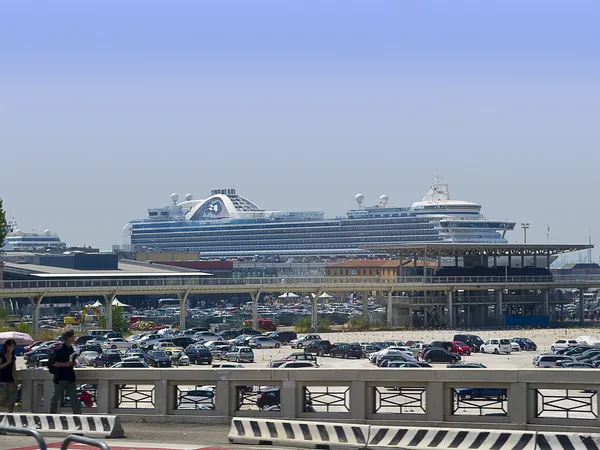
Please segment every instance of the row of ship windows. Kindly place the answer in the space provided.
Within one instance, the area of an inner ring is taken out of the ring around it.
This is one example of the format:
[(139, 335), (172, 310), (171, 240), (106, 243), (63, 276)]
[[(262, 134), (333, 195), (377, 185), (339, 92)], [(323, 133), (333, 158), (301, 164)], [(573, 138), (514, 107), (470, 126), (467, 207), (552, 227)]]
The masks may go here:
[[(303, 229), (297, 229), (279, 228), (272, 227), (265, 229), (240, 230), (236, 229), (211, 231), (204, 228), (198, 228), (190, 227), (183, 230), (176, 228), (164, 230), (160, 230), (160, 233), (178, 234), (182, 235), (186, 233), (214, 235), (231, 235), (237, 232), (241, 232), (245, 235), (256, 234), (265, 234), (265, 232), (272, 234), (278, 233), (281, 234), (300, 234), (309, 232), (332, 233), (337, 233), (358, 232), (363, 231), (371, 233), (374, 231), (385, 230), (406, 230), (434, 228), (435, 224), (430, 223), (424, 224), (415, 224), (409, 225), (397, 224), (385, 225), (375, 228), (364, 226), (358, 226), (338, 228), (320, 227), (306, 227)], [(143, 234), (154, 233), (158, 231), (154, 228), (144, 228), (136, 227), (132, 229), (134, 234)]]
[(273, 237), (295, 238), (293, 239), (308, 238), (343, 238), (360, 234), (372, 236), (380, 236), (384, 237), (394, 235), (427, 234), (438, 232), (434, 228), (430, 226), (405, 229), (398, 230), (394, 229), (376, 230), (366, 230), (368, 229), (357, 230), (351, 234), (343, 232), (338, 230), (318, 233), (313, 230), (305, 231), (301, 233), (287, 233), (273, 232), (269, 231), (268, 233), (262, 232), (228, 233), (201, 233), (197, 232), (161, 233), (138, 233), (137, 231), (132, 234), (133, 237), (140, 237), (156, 239), (165, 238), (177, 239), (190, 238), (196, 238), (213, 239), (217, 238), (224, 239), (244, 239), (256, 237), (266, 237), (270, 239)]
[[(237, 239), (223, 239), (219, 241), (212, 239), (193, 238), (184, 240), (175, 238), (169, 238), (161, 236), (149, 240), (148, 237), (132, 236), (131, 241), (133, 245), (140, 244), (155, 243), (170, 243), (185, 242), (187, 243), (196, 242), (200, 244), (207, 242), (218, 242), (224, 244), (238, 244), (242, 245), (249, 242), (258, 243), (288, 244), (303, 243), (308, 239), (296, 238), (273, 238), (265, 237), (262, 239), (251, 239), (247, 238)], [(353, 242), (358, 243), (373, 242), (377, 243), (383, 240), (389, 240), (393, 241), (407, 239), (407, 236), (416, 236), (414, 239), (424, 236), (437, 234), (436, 230), (426, 230), (416, 235), (412, 233), (404, 235), (370, 236), (343, 236), (338, 238), (326, 237), (321, 237), (310, 239), (311, 242)]]
[[(284, 245), (280, 246), (264, 245), (251, 245), (240, 247), (203, 247), (186, 244), (182, 244), (180, 245), (174, 245), (163, 248), (173, 251), (188, 251), (211, 252), (221, 252), (228, 251), (232, 252), (249, 251), (255, 252), (273, 250), (277, 251), (290, 250), (298, 250), (313, 249), (325, 251), (329, 249), (355, 249), (356, 245), (346, 244), (340, 244), (333, 246), (311, 245)], [(422, 238), (406, 239), (406, 241), (433, 242), (442, 240), (441, 238), (435, 237), (420, 237)], [(162, 248), (160, 245), (152, 244), (153, 246)]]
[[(263, 225), (263, 227), (274, 227), (283, 226), (293, 228), (304, 228), (314, 226), (337, 227), (344, 227), (354, 225), (380, 225), (388, 223), (428, 223), (433, 219), (429, 218), (395, 218), (385, 219), (343, 219), (339, 221), (300, 221), (296, 223), (292, 222), (275, 222), (270, 220), (264, 219), (257, 220), (256, 224), (237, 224), (233, 222), (212, 225), (205, 222), (197, 225), (203, 230), (222, 230), (243, 229), (254, 229)], [(178, 222), (168, 221), (163, 223), (151, 221), (152, 222), (136, 222), (132, 223), (132, 228), (143, 228), (148, 226), (154, 228), (175, 228), (179, 227), (186, 228), (190, 228), (194, 226), (193, 222)]]

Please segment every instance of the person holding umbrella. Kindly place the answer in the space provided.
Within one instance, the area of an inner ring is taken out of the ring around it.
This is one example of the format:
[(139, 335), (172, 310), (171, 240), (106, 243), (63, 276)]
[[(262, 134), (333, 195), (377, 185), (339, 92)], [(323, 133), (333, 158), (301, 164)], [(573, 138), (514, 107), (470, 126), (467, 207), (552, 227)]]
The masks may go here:
[(17, 345), (15, 339), (9, 339), (4, 342), (2, 353), (0, 355), (0, 406), (7, 409), (9, 413), (13, 413), (15, 405), (17, 393), (16, 378), (16, 358), (14, 351)]

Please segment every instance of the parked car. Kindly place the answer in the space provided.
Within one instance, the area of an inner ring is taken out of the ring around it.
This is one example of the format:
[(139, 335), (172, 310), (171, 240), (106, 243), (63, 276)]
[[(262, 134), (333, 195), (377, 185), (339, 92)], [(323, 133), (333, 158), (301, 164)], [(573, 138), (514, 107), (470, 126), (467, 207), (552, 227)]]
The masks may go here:
[(567, 360), (561, 360), (556, 363), (556, 367), (561, 368), (585, 369), (591, 368), (592, 369), (596, 367), (593, 364), (580, 362), (571, 362)]
[(148, 368), (148, 365), (143, 361), (136, 357), (128, 357), (117, 363), (112, 366), (112, 368)]
[(234, 361), (238, 363), (242, 362), (246, 362), (253, 363), (254, 361), (254, 354), (252, 348), (248, 347), (233, 347), (226, 355), (226, 361)]
[(297, 339), (297, 335), (295, 332), (291, 331), (277, 331), (275, 332), (270, 334), (270, 338), (277, 340), (283, 344), (283, 345), (287, 345), (290, 341)]
[(93, 365), (94, 359), (95, 361), (100, 354), (100, 353), (93, 351), (87, 351), (79, 354), (77, 358), (77, 362), (83, 366), (89, 366)]
[(552, 368), (556, 367), (557, 362), (561, 361), (576, 362), (573, 358), (563, 355), (558, 355), (551, 353), (547, 354), (543, 354), (537, 355), (533, 358), (533, 363), (534, 367), (545, 368)]
[(577, 360), (581, 361), (591, 359), (600, 354), (600, 349), (599, 349), (593, 348), (595, 349), (589, 349), (579, 354), (576, 355), (570, 354), (566, 356), (572, 356)]
[(212, 365), (212, 369), (232, 369), (243, 368), (245, 367), (241, 364), (229, 363), (218, 363)]
[(99, 354), (92, 364), (94, 368), (103, 367), (110, 367), (122, 360), (121, 353), (115, 352), (107, 352), (105, 353)]
[(471, 352), (476, 352), (480, 351), (481, 346), (485, 343), (478, 335), (470, 334), (455, 334), (453, 340), (454, 341), (458, 341), (463, 342), (467, 345), (471, 347)]
[(289, 361), (305, 360), (317, 362), (317, 359), (314, 354), (303, 352), (296, 352), (291, 354), (280, 360), (271, 361), (269, 364), (269, 367), (276, 368)]
[(322, 341), (321, 337), (317, 334), (307, 334), (309, 335), (304, 335), (300, 336), (296, 339), (290, 341), (289, 343), (292, 348), (297, 348), (299, 349), (308, 346), (312, 343), (316, 341)]
[(176, 347), (179, 347), (184, 349), (193, 344), (197, 341), (196, 340), (190, 337), (174, 337), (172, 340)]
[(214, 409), (214, 405), (213, 400), (215, 396), (215, 386), (202, 386), (197, 388), (182, 391), (178, 398), (178, 409), (188, 409), (199, 410), (206, 409), (204, 410)]
[(48, 367), (48, 363), (50, 354), (41, 352), (34, 354), (30, 355), (26, 361), (26, 368)]
[(511, 341), (507, 339), (490, 339), (483, 344), (480, 348), (481, 353), (490, 353), (499, 354), (501, 353), (510, 354), (512, 350)]
[(156, 350), (151, 350), (146, 353), (146, 361), (149, 366), (152, 366), (157, 368), (162, 367), (171, 367), (172, 365), (171, 358), (164, 353), (164, 351)]
[(572, 339), (558, 339), (553, 345), (552, 343), (551, 350), (552, 352), (556, 352), (558, 350), (565, 349), (568, 347), (573, 347), (578, 346), (578, 342), (576, 340)]
[(450, 364), (445, 367), (447, 368), (455, 368), (464, 369), (481, 368), (485, 368), (487, 367), (483, 364), (474, 362), (476, 363), (462, 363)]
[(281, 364), (278, 368), (283, 369), (287, 369), (308, 368), (317, 368), (320, 366), (314, 361), (288, 361)]
[(108, 338), (101, 347), (104, 349), (112, 349), (127, 350), (132, 347), (133, 343), (128, 341), (121, 337), (117, 337), (113, 338)]
[(334, 346), (329, 340), (323, 340), (319, 341), (315, 341), (308, 346), (303, 349), (307, 353), (317, 354), (315, 355), (320, 356), (329, 355), (330, 351)]
[(352, 358), (360, 359), (364, 356), (362, 348), (358, 344), (354, 343), (337, 343), (330, 349), (329, 354), (332, 358), (340, 357), (345, 359)]
[(454, 348), (454, 346), (453, 342), (447, 341), (433, 341), (429, 346), (429, 348), (442, 348), (448, 351), (452, 352)]
[(587, 346), (577, 346), (575, 347), (569, 347), (559, 350), (558, 350), (554, 353), (558, 354), (562, 354), (568, 356), (576, 356), (581, 354), (587, 351), (592, 349), (591, 347)]
[(390, 361), (411, 362), (417, 362), (413, 357), (403, 352), (397, 351), (390, 351), (386, 350), (377, 354), (376, 361), (376, 365), (380, 368), (385, 361), (392, 362)]
[(208, 348), (202, 346), (194, 347), (188, 347), (186, 350), (186, 355), (188, 356), (190, 364), (211, 364), (213, 360), (213, 356), (211, 352)]
[(220, 341), (224, 339), (220, 336), (212, 332), (208, 331), (203, 331), (201, 332), (197, 332), (193, 337), (194, 339), (202, 341)]
[(380, 367), (385, 368), (432, 368), (432, 366), (425, 362), (415, 362), (395, 361), (391, 361), (387, 360), (382, 362)]
[(513, 338), (512, 340), (513, 342), (517, 342), (519, 345), (521, 350), (532, 351), (537, 351), (537, 345), (531, 339), (527, 338)]
[(85, 344), (75, 348), (75, 351), (79, 352), (81, 354), (88, 351), (95, 352), (99, 353), (99, 354), (103, 352), (102, 346), (101, 345), (93, 344)]
[(168, 348), (164, 350), (166, 355), (170, 357), (173, 365), (180, 366), (185, 366), (190, 365), (190, 358), (184, 353), (183, 349), (179, 348)]
[(264, 348), (280, 348), (281, 344), (278, 340), (273, 339), (269, 337), (260, 336), (256, 336), (249, 340), (248, 345), (253, 348), (259, 349)]
[(24, 359), (26, 361), (36, 355), (40, 355), (42, 354), (47, 356), (48, 358), (54, 351), (54, 350), (50, 348), (44, 347), (38, 347), (26, 353), (25, 352)]
[(440, 362), (453, 363), (460, 361), (461, 357), (458, 355), (441, 348), (430, 348), (424, 355), (423, 359), (428, 363), (436, 363)]
[(506, 400), (507, 396), (507, 389), (503, 388), (458, 388), (454, 391), (456, 391), (457, 397), (461, 400), (487, 400), (491, 399), (502, 400)]
[(521, 347), (519, 343), (511, 339), (510, 342), (511, 348), (511, 352), (516, 352), (521, 351)]
[(471, 347), (464, 343), (460, 341), (453, 341), (452, 344), (452, 349), (451, 351), (458, 354), (462, 356), (465, 355), (467, 356), (471, 354)]

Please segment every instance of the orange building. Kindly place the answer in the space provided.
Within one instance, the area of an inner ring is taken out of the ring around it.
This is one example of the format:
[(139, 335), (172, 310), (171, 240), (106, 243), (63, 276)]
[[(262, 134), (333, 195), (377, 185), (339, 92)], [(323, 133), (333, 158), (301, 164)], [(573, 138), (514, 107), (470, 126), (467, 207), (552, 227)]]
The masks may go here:
[[(394, 282), (400, 276), (419, 276), (423, 274), (423, 262), (418, 260), (415, 268), (414, 261), (408, 260), (376, 260), (367, 259), (363, 260), (350, 260), (331, 264), (326, 267), (326, 275), (329, 277), (381, 277), (384, 282)], [(428, 274), (433, 273), (437, 267), (437, 264), (428, 261), (427, 266)]]

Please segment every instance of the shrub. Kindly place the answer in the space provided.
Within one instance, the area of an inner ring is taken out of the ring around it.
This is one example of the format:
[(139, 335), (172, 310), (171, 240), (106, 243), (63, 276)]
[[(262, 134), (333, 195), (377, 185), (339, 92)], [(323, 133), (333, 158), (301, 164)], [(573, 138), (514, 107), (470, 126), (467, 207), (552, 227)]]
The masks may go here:
[[(313, 331), (312, 324), (312, 320), (310, 316), (304, 316), (295, 323), (294, 328), (297, 333), (305, 333)], [(329, 332), (330, 330), (331, 324), (330, 320), (319, 318), (317, 324), (317, 332)]]

